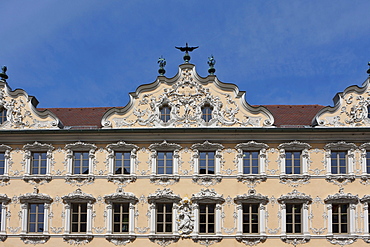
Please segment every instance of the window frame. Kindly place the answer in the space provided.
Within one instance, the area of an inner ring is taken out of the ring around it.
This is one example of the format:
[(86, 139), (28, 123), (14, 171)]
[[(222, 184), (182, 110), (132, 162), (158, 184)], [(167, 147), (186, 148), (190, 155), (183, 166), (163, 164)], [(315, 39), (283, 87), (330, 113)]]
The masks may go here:
[(4, 153), (4, 173), (2, 174), (0, 174), (0, 180), (7, 181), (9, 180), (9, 165), (11, 158), (11, 156), (10, 156), (12, 148), (9, 146), (2, 144), (0, 146), (0, 152), (3, 153)]
[[(67, 170), (67, 180), (75, 178), (87, 178), (91, 176), (93, 176), (93, 165), (95, 161), (95, 152), (97, 148), (94, 144), (85, 143), (81, 142), (77, 142), (75, 143), (66, 145), (65, 148), (67, 152), (66, 158)], [(74, 162), (75, 152), (88, 152), (89, 164), (89, 169), (88, 174), (74, 174)]]
[(7, 215), (7, 206), (11, 201), (11, 199), (5, 194), (0, 194), (0, 208), (1, 212), (0, 219), (0, 240), (4, 241), (6, 238), (6, 231), (7, 227), (6, 223)]
[[(292, 192), (285, 195), (280, 196), (277, 200), (278, 201), (280, 205), (281, 215), (281, 234), (284, 236), (304, 236), (301, 238), (303, 238), (310, 235), (308, 227), (309, 216), (309, 206), (312, 202), (312, 200), (311, 196), (305, 194), (300, 192), (295, 189)], [(301, 206), (301, 232), (299, 233), (288, 233), (287, 230), (287, 210), (286, 205), (289, 204), (300, 204)]]
[[(353, 195), (350, 193), (345, 194), (343, 190), (343, 188), (341, 188), (338, 193), (337, 193), (333, 195), (329, 195), (324, 199), (324, 203), (326, 204), (328, 220), (327, 233), (330, 236), (340, 236), (338, 237), (345, 235), (355, 235), (356, 233), (355, 224), (356, 206), (360, 200), (358, 196)], [(334, 233), (333, 230), (333, 204), (347, 204), (349, 212), (348, 213), (348, 229), (347, 227), (348, 231), (347, 233)]]
[[(198, 237), (202, 238), (203, 236), (206, 238), (216, 236), (222, 236), (221, 227), (221, 223), (222, 205), (225, 201), (223, 195), (217, 194), (214, 190), (206, 189), (201, 189), (201, 191), (197, 193), (192, 195), (191, 201), (193, 202), (194, 216), (194, 221), (193, 238), (198, 238)], [(200, 233), (200, 211), (199, 204), (215, 204), (215, 211), (214, 215), (215, 219), (214, 224), (214, 233)]]
[[(105, 237), (110, 241), (116, 239), (118, 235), (127, 235), (129, 238), (129, 240), (133, 240), (135, 237), (135, 207), (139, 199), (132, 193), (128, 192), (124, 192), (122, 188), (118, 188), (116, 192), (108, 195), (105, 195), (104, 198), (106, 204), (107, 212), (107, 234), (112, 236)], [(113, 206), (116, 203), (129, 203), (129, 225), (127, 233), (118, 233), (114, 232), (113, 223), (114, 225), (114, 218), (113, 220), (114, 215)]]
[[(165, 124), (170, 122), (171, 118), (171, 110), (172, 110), (171, 106), (167, 103), (163, 103), (159, 108), (158, 111), (159, 109), (159, 119)], [(165, 112), (162, 112), (162, 110), (165, 110)]]
[[(222, 151), (224, 148), (224, 146), (218, 143), (211, 143), (207, 141), (203, 142), (205, 143), (200, 143), (194, 144), (191, 146), (191, 150), (193, 150), (193, 181), (201, 185), (209, 184), (210, 183), (215, 184), (213, 183), (221, 182), (222, 179), (221, 170)], [(215, 173), (213, 174), (200, 174), (200, 152), (213, 152), (215, 153), (214, 157)]]
[[(296, 141), (294, 141), (287, 143), (283, 143), (281, 144), (277, 147), (279, 151), (279, 156), (280, 170), (281, 178), (285, 179), (291, 177), (308, 176), (309, 162), (309, 151), (307, 150), (311, 149), (311, 145), (304, 143)], [(298, 174), (287, 174), (286, 171), (286, 153), (289, 152), (300, 152), (300, 173)]]
[[(63, 236), (65, 240), (80, 238), (83, 235), (87, 241), (91, 241), (92, 237), (92, 219), (93, 205), (96, 200), (91, 194), (85, 193), (79, 188), (73, 192), (68, 194), (69, 195), (62, 196), (62, 198), (64, 205), (65, 216), (64, 233), (65, 235)], [(86, 232), (72, 232), (72, 205), (77, 203), (82, 203), (86, 204), (87, 210), (86, 228)]]
[(7, 109), (4, 107), (0, 107), (0, 126), (6, 122), (7, 120), (8, 122), (7, 115)]
[[(255, 142), (256, 141), (250, 141), (246, 143), (241, 143), (236, 145), (235, 148), (237, 150), (237, 154), (236, 159), (238, 172), (237, 179), (240, 181), (248, 180), (248, 178), (255, 178), (260, 177), (261, 180), (264, 181), (266, 180), (266, 170), (267, 158), (267, 154), (266, 150), (270, 147), (267, 144)], [(248, 174), (244, 173), (243, 168), (244, 170), (244, 162), (243, 160), (244, 152), (258, 152), (258, 173), (256, 174)]]
[[(35, 142), (31, 144), (27, 144), (23, 146), (24, 153), (25, 171), (23, 178), (26, 181), (39, 181), (44, 180), (48, 182), (52, 179), (51, 174), (51, 166), (54, 160), (53, 157), (53, 153), (54, 147), (50, 144)], [(46, 169), (45, 174), (33, 174), (32, 170), (33, 168), (33, 154), (36, 153), (45, 153), (46, 155)]]
[(364, 235), (368, 236), (368, 240), (370, 240), (369, 238), (370, 236), (370, 213), (369, 209), (370, 199), (370, 195), (364, 195), (363, 198), (360, 199), (360, 201), (363, 205), (364, 220), (363, 225), (364, 223)]
[[(41, 243), (45, 243), (50, 237), (49, 232), (49, 211), (53, 200), (49, 195), (45, 194), (39, 193), (39, 191), (36, 187), (32, 193), (27, 193), (18, 197), (21, 204), (21, 213), (22, 217), (21, 226), (21, 238), (26, 244), (30, 241), (35, 244)], [(44, 214), (43, 227), (43, 232), (29, 232), (29, 227), (30, 221), (29, 214), (30, 208), (28, 206), (32, 204), (44, 204), (44, 209), (43, 216)]]
[(213, 118), (213, 112), (214, 108), (210, 102), (204, 102), (201, 108), (201, 114), (202, 112), (201, 118), (203, 123), (207, 124), (211, 122)]
[[(326, 144), (324, 147), (325, 153), (325, 159), (326, 171), (327, 175), (341, 176), (348, 175), (354, 175), (354, 153), (357, 148), (357, 146), (353, 143), (349, 143), (342, 141), (341, 142), (333, 143)], [(331, 164), (331, 152), (334, 151), (347, 152), (346, 159), (347, 173), (345, 174), (337, 173), (339, 174), (334, 174), (332, 173)]]
[[(175, 195), (172, 190), (168, 189), (167, 187), (162, 190), (158, 189), (155, 193), (150, 194), (147, 199), (149, 204), (150, 212), (150, 239), (165, 238), (175, 236), (179, 237), (178, 229), (178, 225), (176, 223), (178, 213), (177, 210), (177, 204), (181, 201), (181, 197), (179, 195)], [(166, 232), (157, 232), (157, 205), (162, 203), (172, 204), (172, 233)]]
[[(164, 140), (162, 143), (156, 143), (152, 144), (148, 147), (151, 152), (150, 157), (151, 170), (151, 174), (150, 178), (151, 182), (159, 184), (172, 184), (179, 181), (179, 160), (180, 158), (179, 153), (182, 147), (178, 144), (174, 143), (169, 143)], [(160, 152), (167, 153), (172, 153), (172, 174), (158, 174), (158, 153), (162, 153)]]

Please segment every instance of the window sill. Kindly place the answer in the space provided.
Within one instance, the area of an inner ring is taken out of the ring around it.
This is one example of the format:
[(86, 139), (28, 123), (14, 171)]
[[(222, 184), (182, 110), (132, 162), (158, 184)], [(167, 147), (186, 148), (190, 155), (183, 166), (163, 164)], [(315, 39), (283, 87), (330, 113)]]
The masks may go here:
[(357, 236), (343, 235), (329, 235), (328, 234), (327, 239), (331, 244), (337, 244), (341, 246), (348, 245), (349, 245), (357, 241)]
[(254, 174), (241, 174), (237, 175), (237, 181), (240, 182), (251, 184), (255, 184), (259, 183), (264, 182), (267, 180), (267, 176), (266, 175)]
[(67, 242), (72, 245), (81, 245), (86, 244), (90, 242), (91, 242), (94, 237), (91, 235), (89, 235), (81, 233), (82, 234), (69, 234), (63, 235), (63, 240)]
[(355, 179), (355, 175), (345, 174), (330, 174), (326, 175), (326, 181), (329, 182), (333, 183), (340, 186), (345, 185), (348, 183), (352, 183)]
[(175, 235), (171, 233), (169, 234), (157, 234), (149, 235), (149, 240), (161, 246), (167, 246), (178, 241), (180, 238), (180, 236), (179, 235)]
[(135, 235), (123, 234), (108, 234), (110, 235), (105, 235), (106, 240), (116, 245), (125, 245), (129, 243), (134, 241), (136, 238), (136, 236)]
[(23, 176), (23, 180), (28, 183), (31, 182), (39, 183), (43, 183), (45, 182), (47, 183), (51, 181), (52, 180), (52, 176), (48, 175), (38, 175), (34, 174), (36, 175), (25, 175)]
[(27, 234), (25, 235), (21, 235), (20, 237), (22, 241), (26, 244), (32, 244), (34, 245), (39, 244), (43, 244), (47, 242), (50, 238), (50, 235), (38, 234)]
[(110, 182), (121, 184), (127, 184), (135, 182), (137, 180), (137, 176), (136, 175), (122, 174), (116, 174), (114, 175), (108, 175), (107, 179), (108, 179), (109, 183)]
[(280, 183), (285, 184), (292, 185), (290, 186), (296, 187), (296, 186), (305, 184), (309, 183), (310, 178), (311, 176), (307, 174), (282, 174), (284, 175), (280, 175)]
[(171, 185), (179, 181), (180, 178), (179, 175), (165, 174), (161, 174), (159, 175), (151, 175), (150, 180), (151, 183), (155, 183), (157, 185)]
[(247, 234), (243, 235), (240, 235), (236, 236), (236, 240), (247, 245), (252, 246), (256, 245), (260, 243), (262, 243), (266, 241), (267, 237), (263, 235)]
[(77, 174), (75, 175), (67, 175), (65, 179), (66, 183), (71, 184), (82, 184), (80, 185), (88, 184), (92, 184), (94, 182), (95, 178), (93, 175)]
[(291, 235), (287, 235), (281, 236), (281, 240), (284, 242), (288, 244), (294, 245), (295, 246), (299, 244), (304, 244), (310, 241), (310, 236), (303, 235), (299, 235), (289, 234)]
[(217, 243), (222, 242), (220, 241), (224, 238), (222, 236), (212, 235), (195, 235), (191, 237), (193, 241), (202, 245), (209, 246), (214, 244)]
[(222, 181), (222, 177), (221, 175), (211, 174), (203, 174), (199, 175), (193, 175), (192, 180), (193, 178), (193, 182), (197, 183), (198, 185), (202, 185), (207, 187), (210, 186), (214, 185), (221, 182)]

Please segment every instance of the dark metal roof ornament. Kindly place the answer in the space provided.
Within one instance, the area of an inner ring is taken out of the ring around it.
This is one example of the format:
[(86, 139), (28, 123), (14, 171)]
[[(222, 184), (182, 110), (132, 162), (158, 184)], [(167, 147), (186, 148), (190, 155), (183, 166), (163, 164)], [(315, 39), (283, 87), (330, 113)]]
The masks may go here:
[(166, 62), (165, 57), (164, 59), (162, 55), (158, 60), (159, 68), (158, 72), (162, 77), (165, 73), (167, 71), (163, 68), (166, 66)]
[(187, 42), (185, 47), (176, 47), (174, 48), (181, 50), (179, 51), (185, 52), (185, 54), (183, 58), (185, 62), (185, 63), (189, 63), (189, 62), (191, 58), (189, 54), (189, 52), (191, 52), (199, 47), (200, 46), (194, 47), (189, 47)]
[(214, 67), (214, 66), (216, 62), (216, 61), (213, 56), (212, 54), (211, 57), (208, 57), (208, 62), (207, 62), (209, 66), (209, 67), (208, 71), (210, 75), (214, 75), (214, 74), (216, 70)]
[(367, 71), (367, 72), (369, 75), (370, 78), (370, 62), (368, 62), (369, 68)]
[(0, 73), (0, 77), (3, 81), (7, 81), (5, 80), (8, 79), (8, 75), (6, 74), (7, 68), (8, 67), (4, 66), (1, 68), (2, 72)]

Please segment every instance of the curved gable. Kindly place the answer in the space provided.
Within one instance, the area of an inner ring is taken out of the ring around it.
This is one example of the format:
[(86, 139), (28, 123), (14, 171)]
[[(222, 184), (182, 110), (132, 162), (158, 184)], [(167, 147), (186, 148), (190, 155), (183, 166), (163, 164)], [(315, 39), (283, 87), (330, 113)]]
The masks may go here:
[[(236, 85), (227, 83), (223, 83), (218, 80), (216, 76), (210, 75), (204, 78), (198, 75), (193, 64), (188, 63), (180, 65), (178, 74), (172, 78), (167, 78), (163, 76), (158, 76), (157, 80), (153, 83), (139, 86), (135, 93), (130, 93), (130, 101), (128, 105), (122, 109), (114, 108), (110, 109), (103, 115), (102, 122), (103, 128), (119, 128), (162, 127), (271, 127), (274, 121), (272, 114), (264, 106), (253, 107), (246, 102), (244, 98), (245, 92), (240, 91)], [(212, 109), (209, 121), (205, 121), (202, 117), (202, 107), (208, 106)], [(165, 122), (161, 120), (161, 114), (160, 109), (165, 106), (169, 108), (169, 120)]]
[(355, 85), (348, 87), (342, 92), (337, 94), (333, 99), (334, 103), (333, 107), (328, 106), (322, 109), (318, 112), (313, 120), (312, 124), (318, 127), (369, 127), (370, 125), (369, 111), (370, 103), (370, 90), (369, 85), (370, 79), (368, 78), (363, 84), (361, 88)]
[(38, 103), (37, 99), (32, 96), (29, 96), (25, 91), (21, 89), (17, 89), (12, 91), (4, 80), (0, 80), (0, 109), (6, 117), (0, 124), (0, 129), (7, 130), (30, 129), (58, 129), (61, 124), (58, 118), (49, 110), (39, 111), (36, 108)]

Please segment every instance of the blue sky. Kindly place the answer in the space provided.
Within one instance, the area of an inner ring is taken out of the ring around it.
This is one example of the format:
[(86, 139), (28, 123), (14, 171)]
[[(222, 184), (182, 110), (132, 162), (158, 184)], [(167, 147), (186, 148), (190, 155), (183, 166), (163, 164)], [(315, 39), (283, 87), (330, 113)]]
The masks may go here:
[(39, 100), (39, 107), (72, 107), (123, 106), (128, 103), (128, 92), (134, 91), (139, 85), (155, 81), (158, 74), (157, 59), (162, 55), (167, 59), (166, 76), (172, 77), (177, 73), (183, 54), (173, 47), (188, 44), (201, 47), (190, 54), (200, 76), (207, 76), (207, 59), (212, 53), (216, 60), (216, 74), (221, 81), (235, 83), (246, 93), (247, 102), (254, 105), (283, 104), (312, 104), (331, 105), (335, 94), (354, 84), (361, 85), (366, 78), (367, 63), (370, 59), (370, 0), (303, 0), (280, 1), (258, 0), (212, 1), (205, 0), (171, 1), (110, 0), (22, 1), (2, 1), (0, 20), (2, 33), (0, 40), (0, 64), (8, 66), (9, 84), (13, 89), (22, 88)]

